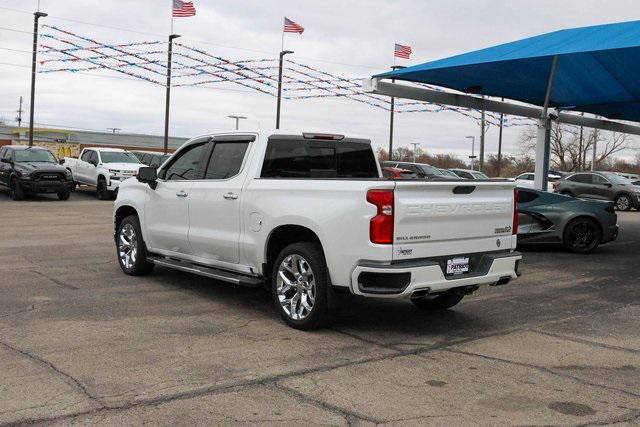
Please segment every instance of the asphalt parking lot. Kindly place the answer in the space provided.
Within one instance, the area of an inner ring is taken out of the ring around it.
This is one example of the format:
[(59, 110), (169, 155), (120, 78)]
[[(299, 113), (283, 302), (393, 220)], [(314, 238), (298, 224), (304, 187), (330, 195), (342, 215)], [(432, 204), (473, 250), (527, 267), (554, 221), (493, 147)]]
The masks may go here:
[(584, 257), (545, 248), (527, 248), (520, 279), (505, 287), (484, 288), (446, 314), (423, 313), (408, 303), (344, 300), (332, 329), (310, 333), (293, 330), (279, 321), (266, 292), (220, 284), (207, 279), (160, 268), (142, 279), (125, 276), (118, 267), (112, 240), (112, 202), (98, 202), (90, 192), (79, 191), (65, 203), (46, 197), (13, 203), (3, 192), (0, 198), (0, 424), (28, 423), (137, 425), (147, 423), (170, 425), (205, 424), (399, 424), (408, 425), (511, 424), (544, 425), (635, 424), (640, 420), (640, 212), (619, 213), (620, 239)]

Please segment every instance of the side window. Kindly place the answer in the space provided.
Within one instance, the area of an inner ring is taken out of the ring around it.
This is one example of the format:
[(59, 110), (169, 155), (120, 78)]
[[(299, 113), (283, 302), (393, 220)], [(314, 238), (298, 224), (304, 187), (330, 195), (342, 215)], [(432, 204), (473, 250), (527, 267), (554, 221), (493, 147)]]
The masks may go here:
[(99, 163), (98, 154), (96, 151), (92, 151), (90, 155), (89, 160), (90, 161), (96, 164)]
[(173, 161), (159, 174), (160, 178), (168, 180), (191, 180), (196, 179), (196, 173), (204, 152), (207, 145), (206, 141), (201, 143), (192, 145), (182, 150), (178, 156), (174, 157)]
[(534, 179), (534, 174), (526, 174), (523, 179), (531, 181), (535, 180)]
[(88, 162), (92, 152), (91, 150), (84, 151), (81, 157), (81, 160), (87, 162)]
[(226, 179), (234, 176), (238, 174), (242, 165), (249, 142), (217, 142), (215, 145), (208, 163), (204, 178), (209, 180), (218, 179)]
[(577, 174), (568, 178), (569, 181), (578, 182), (576, 183), (591, 184), (592, 182), (591, 175), (585, 174)]
[(606, 184), (610, 182), (607, 179), (600, 175), (592, 175), (592, 183), (595, 184)]

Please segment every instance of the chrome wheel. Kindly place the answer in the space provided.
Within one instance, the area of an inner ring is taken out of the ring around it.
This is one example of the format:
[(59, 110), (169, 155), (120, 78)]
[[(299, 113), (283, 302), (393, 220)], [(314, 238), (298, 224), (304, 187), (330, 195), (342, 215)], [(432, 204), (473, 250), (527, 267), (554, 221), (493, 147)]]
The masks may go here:
[(278, 268), (278, 272), (276, 280), (276, 291), (279, 302), (284, 312), (293, 320), (300, 320), (305, 318), (312, 312), (315, 301), (316, 289), (315, 277), (309, 263), (300, 255), (293, 254), (285, 257)]
[(118, 253), (121, 264), (127, 269), (130, 269), (134, 267), (137, 257), (137, 238), (135, 230), (132, 224), (126, 223), (121, 227), (118, 238)]
[(617, 198), (616, 202), (616, 206), (619, 210), (624, 211), (625, 211), (629, 210), (631, 206), (631, 202), (628, 196), (624, 195), (622, 195)]

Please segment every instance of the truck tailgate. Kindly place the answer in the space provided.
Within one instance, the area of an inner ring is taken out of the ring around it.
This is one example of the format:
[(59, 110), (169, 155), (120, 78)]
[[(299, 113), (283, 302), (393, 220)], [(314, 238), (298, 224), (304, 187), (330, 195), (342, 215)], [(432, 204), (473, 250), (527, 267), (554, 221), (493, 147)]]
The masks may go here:
[(396, 181), (394, 196), (394, 241), (393, 260), (401, 260), (434, 257), (442, 255), (465, 254), (514, 249), (516, 240), (512, 234), (514, 203), (514, 183), (502, 181)]

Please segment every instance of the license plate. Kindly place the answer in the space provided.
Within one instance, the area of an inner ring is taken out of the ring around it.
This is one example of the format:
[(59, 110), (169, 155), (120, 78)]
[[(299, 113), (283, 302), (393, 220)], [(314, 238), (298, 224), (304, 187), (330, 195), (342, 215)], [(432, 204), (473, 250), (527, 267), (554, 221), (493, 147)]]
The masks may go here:
[(469, 257), (458, 257), (460, 258), (455, 258), (447, 260), (446, 274), (451, 274), (456, 275), (465, 273), (469, 271)]

